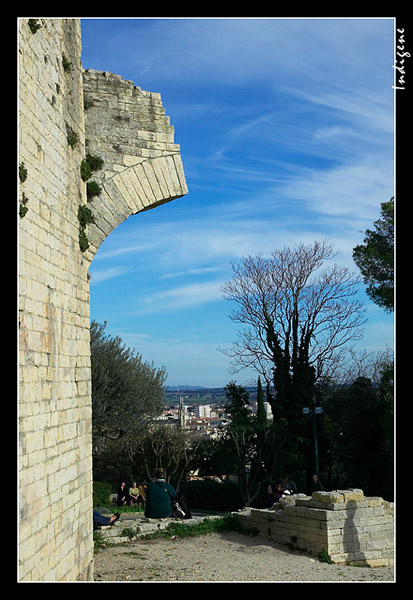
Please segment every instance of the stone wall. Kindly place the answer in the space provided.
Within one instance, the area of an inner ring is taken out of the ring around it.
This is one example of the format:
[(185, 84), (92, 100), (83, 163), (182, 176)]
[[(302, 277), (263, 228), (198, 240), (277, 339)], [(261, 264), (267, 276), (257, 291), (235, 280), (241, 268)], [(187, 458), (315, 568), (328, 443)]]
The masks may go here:
[[(164, 114), (159, 95), (143, 92), (118, 76), (105, 73), (84, 72), (81, 65), (81, 32), (79, 19), (21, 19), (19, 24), (19, 430), (19, 580), (24, 581), (89, 581), (93, 575), (90, 332), (88, 268), (99, 246), (114, 228), (131, 215), (183, 195), (187, 190), (178, 148), (173, 142), (173, 130)], [(103, 167), (95, 177), (101, 185), (101, 193), (90, 202), (87, 196), (87, 182), (81, 177), (83, 161), (90, 150), (104, 159)], [(84, 94), (91, 96), (95, 107), (89, 105), (85, 125)], [(87, 224), (81, 223), (79, 209), (88, 211), (91, 216)], [(82, 230), (87, 240), (86, 248), (79, 243)]]
[(331, 492), (314, 492), (311, 498), (300, 494), (282, 499), (270, 509), (246, 509), (234, 514), (244, 527), (255, 528), (263, 535), (276, 542), (317, 555), (326, 552), (335, 563), (374, 566), (394, 565), (394, 505), (385, 501), (379, 497), (365, 497), (361, 490), (339, 490)]
[(153, 208), (182, 196), (188, 192), (178, 146), (174, 141), (174, 131), (162, 106), (160, 94), (147, 92), (115, 74), (87, 69), (83, 75), (85, 106), (86, 147), (89, 153), (100, 156), (104, 161), (104, 169), (93, 174), (93, 178), (101, 187), (102, 193), (90, 202), (95, 222), (88, 228), (89, 252), (93, 255), (100, 244), (115, 227), (132, 215)]
[[(92, 484), (91, 467), (91, 430), (88, 268), (90, 263), (79, 250), (77, 208), (86, 202), (85, 191), (79, 176), (80, 163), (84, 155), (84, 130), (82, 76), (80, 65), (80, 26), (77, 20), (39, 19), (40, 28), (33, 33), (26, 19), (20, 19), (19, 27), (19, 164), (26, 172), (20, 177), (19, 206), (27, 211), (19, 217), (19, 363), (20, 378), (19, 399), (19, 511), (20, 515), (19, 542), (20, 580), (65, 580), (90, 579), (92, 570), (92, 525), (90, 519)], [(68, 138), (77, 142), (69, 146)]]

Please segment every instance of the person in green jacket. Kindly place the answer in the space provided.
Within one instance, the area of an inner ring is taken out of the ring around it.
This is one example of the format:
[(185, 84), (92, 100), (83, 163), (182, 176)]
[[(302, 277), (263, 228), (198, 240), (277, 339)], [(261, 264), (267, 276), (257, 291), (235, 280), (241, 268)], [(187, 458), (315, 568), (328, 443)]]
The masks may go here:
[(148, 484), (146, 492), (146, 501), (145, 516), (149, 518), (164, 518), (172, 516), (172, 508), (171, 497), (176, 497), (176, 492), (173, 486), (165, 482), (165, 473), (161, 468), (155, 471), (155, 480)]

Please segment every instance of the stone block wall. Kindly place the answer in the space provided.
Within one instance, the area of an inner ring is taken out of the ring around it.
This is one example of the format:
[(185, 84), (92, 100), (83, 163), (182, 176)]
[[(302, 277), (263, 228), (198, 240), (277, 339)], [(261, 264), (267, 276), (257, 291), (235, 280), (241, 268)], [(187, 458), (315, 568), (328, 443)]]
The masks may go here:
[[(164, 114), (159, 95), (143, 92), (118, 76), (105, 73), (85, 73), (81, 65), (81, 28), (79, 19), (49, 18), (31, 19), (19, 18), (19, 188), (18, 192), (19, 228), (19, 494), (19, 580), (24, 581), (88, 581), (93, 579), (92, 468), (92, 433), (90, 346), (89, 266), (99, 246), (114, 228), (131, 215), (184, 195), (187, 190), (178, 148), (173, 142), (173, 130)], [(88, 150), (104, 159), (103, 169), (96, 175), (102, 187), (102, 193), (89, 202), (81, 168)], [(98, 116), (90, 106), (86, 126), (84, 98), (88, 93), (99, 110)], [(93, 221), (84, 226), (79, 219), (79, 208), (89, 210)], [(80, 245), (80, 231), (85, 233), (89, 243), (87, 249)]]
[(374, 566), (394, 565), (394, 505), (378, 497), (365, 497), (361, 490), (339, 490), (331, 492), (314, 492), (311, 498), (300, 494), (282, 499), (270, 509), (246, 509), (234, 514), (244, 527), (255, 528), (263, 535), (276, 542), (317, 555), (325, 551), (335, 563)]
[(79, 250), (79, 224), (77, 214), (79, 206), (86, 203), (85, 189), (79, 176), (80, 165), (85, 153), (82, 78), (80, 63), (81, 39), (79, 21), (71, 19), (38, 19), (31, 29), (28, 19), (19, 19), (19, 32), (19, 298), (19, 578), (24, 581), (86, 580), (91, 578), (93, 555), (92, 526), (90, 517), (92, 485), (89, 321), (89, 297), (87, 273), (90, 262)]

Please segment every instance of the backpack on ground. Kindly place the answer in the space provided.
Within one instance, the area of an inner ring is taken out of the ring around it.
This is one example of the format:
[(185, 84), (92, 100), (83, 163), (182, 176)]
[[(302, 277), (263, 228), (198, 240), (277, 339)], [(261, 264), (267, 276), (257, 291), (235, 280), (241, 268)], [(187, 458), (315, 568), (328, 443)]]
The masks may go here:
[(191, 512), (188, 503), (184, 497), (181, 493), (177, 492), (177, 495), (171, 499), (173, 512), (173, 516), (177, 518), (184, 519), (188, 519), (192, 518)]
[(177, 492), (175, 497), (172, 497), (168, 489), (162, 485), (159, 481), (155, 482), (158, 483), (168, 495), (170, 497), (172, 509), (172, 515), (176, 518), (184, 519), (188, 519), (192, 518), (191, 512), (188, 504), (186, 500), (183, 495), (179, 492)]

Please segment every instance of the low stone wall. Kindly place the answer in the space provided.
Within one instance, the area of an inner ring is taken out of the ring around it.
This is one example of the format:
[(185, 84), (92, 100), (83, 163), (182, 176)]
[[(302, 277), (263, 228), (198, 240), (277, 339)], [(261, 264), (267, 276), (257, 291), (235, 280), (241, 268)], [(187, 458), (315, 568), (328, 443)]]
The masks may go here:
[[(154, 533), (167, 528), (170, 523), (177, 523), (188, 526), (200, 523), (206, 519), (219, 519), (222, 515), (209, 513), (207, 514), (197, 511), (192, 513), (192, 518), (187, 520), (183, 520), (172, 517), (166, 518), (146, 518), (144, 513), (124, 513), (120, 515), (120, 519), (111, 526), (102, 526), (99, 531), (102, 538), (106, 541), (112, 544), (116, 544), (128, 542), (134, 540), (148, 534)], [(101, 509), (102, 514), (114, 514)]]
[(394, 564), (394, 505), (378, 497), (365, 497), (362, 490), (354, 489), (328, 492), (314, 492), (311, 497), (300, 494), (283, 498), (269, 509), (261, 509), (247, 508), (234, 514), (244, 527), (255, 528), (262, 534), (279, 543), (317, 555), (325, 551), (335, 563), (341, 563), (366, 566), (385, 566)]

